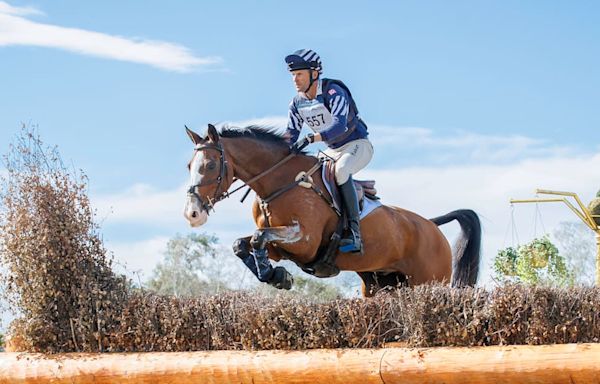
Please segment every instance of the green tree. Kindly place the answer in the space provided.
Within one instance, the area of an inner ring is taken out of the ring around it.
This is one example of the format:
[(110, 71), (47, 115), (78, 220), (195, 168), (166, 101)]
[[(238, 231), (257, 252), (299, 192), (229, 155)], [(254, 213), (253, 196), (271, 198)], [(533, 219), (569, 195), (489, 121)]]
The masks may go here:
[[(163, 261), (156, 266), (151, 277), (147, 282), (147, 287), (161, 294), (172, 295), (177, 297), (197, 295), (201, 293), (212, 293), (230, 289), (221, 270), (226, 263), (222, 259), (229, 256), (222, 253), (217, 246), (218, 239), (213, 236), (192, 233), (186, 236), (177, 235), (168, 242)], [(235, 263), (237, 260), (230, 259)]]
[(573, 273), (569, 268), (555, 245), (551, 242), (547, 236), (544, 237), (535, 239), (528, 244), (522, 245), (517, 248), (511, 247), (506, 248), (499, 251), (494, 260), (494, 269), (496, 280), (503, 282), (522, 282), (528, 284), (546, 284), (562, 286), (574, 285)]
[[(268, 285), (259, 282), (240, 260), (229, 250), (219, 246), (217, 237), (202, 234), (191, 233), (185, 236), (177, 235), (169, 241), (163, 259), (154, 269), (152, 275), (145, 285), (150, 289), (160, 294), (177, 296), (193, 296), (205, 293), (217, 293), (228, 290), (251, 289), (266, 295), (282, 292)], [(321, 301), (326, 301), (344, 296), (343, 287), (335, 284), (331, 281), (325, 281), (308, 276), (298, 268), (291, 264), (287, 267), (297, 271), (294, 275), (294, 286), (290, 294), (306, 296)]]
[(558, 227), (554, 232), (554, 236), (557, 240), (557, 244), (561, 250), (561, 254), (563, 255), (568, 266), (573, 272), (574, 278), (577, 283), (587, 285), (593, 285), (595, 280), (594, 272), (595, 270), (596, 245), (593, 231), (582, 222), (561, 222)]
[(313, 278), (306, 276), (294, 275), (294, 284), (293, 291), (305, 296), (315, 299), (318, 301), (328, 301), (343, 297), (343, 293), (338, 286), (320, 280), (316, 278)]

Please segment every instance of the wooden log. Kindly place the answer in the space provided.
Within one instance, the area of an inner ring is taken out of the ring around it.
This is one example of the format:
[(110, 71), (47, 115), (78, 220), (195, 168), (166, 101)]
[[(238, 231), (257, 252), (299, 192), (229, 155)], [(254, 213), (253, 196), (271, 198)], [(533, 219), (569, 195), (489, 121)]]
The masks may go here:
[(548, 383), (600, 383), (600, 344), (564, 344), (545, 346), (499, 346), (464, 348), (406, 348), (282, 351), (209, 351), (205, 352), (72, 354), (47, 355), (23, 353), (0, 353), (0, 383), (239, 383), (324, 383), (328, 384), (341, 383)]

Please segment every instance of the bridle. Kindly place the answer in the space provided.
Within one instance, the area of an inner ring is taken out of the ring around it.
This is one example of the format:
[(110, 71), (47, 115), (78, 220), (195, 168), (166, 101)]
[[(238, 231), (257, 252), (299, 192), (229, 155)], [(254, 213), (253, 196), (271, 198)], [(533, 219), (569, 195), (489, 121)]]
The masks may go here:
[[(195, 197), (199, 202), (202, 208), (209, 214), (211, 209), (214, 210), (214, 204), (230, 195), (226, 190), (219, 195), (218, 192), (224, 179), (225, 179), (227, 171), (227, 162), (224, 156), (224, 151), (221, 143), (214, 144), (210, 144), (199, 145), (195, 148), (195, 152), (210, 150), (215, 150), (219, 152), (220, 168), (218, 177), (211, 180), (202, 180), (198, 183), (191, 186), (188, 190), (187, 195), (190, 197)], [(210, 185), (217, 184), (212, 200), (208, 195), (207, 197), (208, 201), (204, 201), (197, 192), (197, 188), (204, 186)]]
[[(227, 160), (225, 159), (223, 147), (219, 141), (217, 144), (212, 144), (198, 145), (195, 149), (195, 151), (211, 150), (218, 150), (220, 157), (220, 167), (219, 176), (215, 179), (207, 181), (202, 180), (201, 182), (191, 186), (188, 190), (187, 195), (190, 197), (195, 197), (206, 212), (210, 215), (210, 210), (214, 210), (214, 205), (218, 202), (228, 197), (248, 185), (248, 190), (241, 201), (244, 200), (250, 190), (250, 184), (251, 184), (279, 167), (295, 156), (295, 154), (291, 153), (271, 167), (252, 178), (232, 191), (223, 191), (222, 193), (218, 194), (221, 185), (227, 174)], [(217, 184), (213, 197), (211, 198), (207, 196), (208, 201), (204, 201), (196, 191), (198, 187), (216, 184)], [(234, 176), (232, 183), (237, 180)]]

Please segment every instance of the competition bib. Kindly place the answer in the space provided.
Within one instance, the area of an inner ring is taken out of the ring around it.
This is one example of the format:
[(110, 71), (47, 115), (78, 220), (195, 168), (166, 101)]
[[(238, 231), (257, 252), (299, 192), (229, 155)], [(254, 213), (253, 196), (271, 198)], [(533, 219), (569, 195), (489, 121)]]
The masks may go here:
[(328, 128), (332, 125), (332, 116), (324, 104), (315, 99), (311, 100), (302, 100), (298, 106), (298, 111), (305, 123), (307, 125), (314, 131), (318, 133)]

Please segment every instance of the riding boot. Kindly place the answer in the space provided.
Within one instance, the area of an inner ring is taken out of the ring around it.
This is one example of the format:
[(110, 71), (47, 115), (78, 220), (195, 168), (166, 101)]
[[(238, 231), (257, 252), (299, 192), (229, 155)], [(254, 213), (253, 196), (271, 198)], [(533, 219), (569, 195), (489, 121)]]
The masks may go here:
[(340, 185), (340, 190), (348, 219), (349, 232), (347, 237), (340, 240), (339, 250), (342, 252), (362, 252), (362, 243), (360, 235), (360, 229), (359, 208), (356, 191), (352, 177), (350, 177), (344, 184)]

